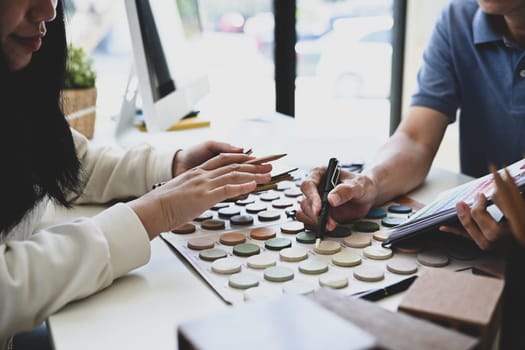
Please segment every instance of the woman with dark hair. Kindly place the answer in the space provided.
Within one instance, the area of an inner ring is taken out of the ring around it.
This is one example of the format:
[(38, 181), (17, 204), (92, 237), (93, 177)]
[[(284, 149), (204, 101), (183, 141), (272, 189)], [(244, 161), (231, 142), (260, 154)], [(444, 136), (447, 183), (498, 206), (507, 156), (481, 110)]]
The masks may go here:
[[(0, 0), (0, 100), (2, 123), (0, 130), (0, 152), (4, 166), (0, 174), (0, 192), (4, 203), (0, 218), (0, 348), (4, 347), (15, 334), (37, 327), (48, 316), (72, 300), (84, 297), (110, 285), (114, 279), (147, 262), (150, 254), (149, 240), (194, 218), (216, 203), (254, 190), (257, 183), (269, 182), (271, 166), (242, 164), (253, 157), (242, 154), (242, 149), (227, 144), (209, 141), (186, 150), (158, 152), (146, 146), (125, 152), (93, 147), (79, 134), (70, 130), (60, 108), (59, 98), (65, 72), (66, 46), (62, 5), (59, 0)], [(137, 198), (129, 202), (115, 204), (97, 215), (34, 232), (50, 199), (68, 208), (73, 203), (104, 203), (130, 197)], [(152, 185), (160, 182), (167, 183), (151, 191)]]

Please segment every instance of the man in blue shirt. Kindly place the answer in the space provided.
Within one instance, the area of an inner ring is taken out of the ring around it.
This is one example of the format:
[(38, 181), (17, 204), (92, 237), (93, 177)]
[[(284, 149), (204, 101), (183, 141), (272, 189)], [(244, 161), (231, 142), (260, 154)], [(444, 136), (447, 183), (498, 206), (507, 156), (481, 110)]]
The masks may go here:
[[(328, 230), (334, 229), (337, 222), (343, 223), (365, 215), (372, 206), (381, 204), (413, 189), (422, 183), (428, 172), (448, 124), (454, 121), (459, 109), (461, 170), (466, 174), (477, 177), (487, 173), (489, 162), (499, 167), (518, 161), (525, 152), (525, 0), (454, 0), (444, 10), (436, 25), (430, 42), (424, 54), (424, 61), (418, 76), (418, 88), (412, 99), (412, 105), (396, 131), (380, 150), (374, 162), (357, 176), (346, 172), (341, 174), (341, 183), (330, 194), (328, 200), (332, 208), (327, 225)], [(470, 208), (464, 201), (457, 203), (456, 208), (462, 227), (443, 226), (441, 230), (471, 237), (482, 249), (488, 249), (502, 236), (509, 232), (506, 224), (496, 222), (486, 211), (486, 199), (481, 193)], [(297, 218), (314, 226), (321, 207), (318, 186), (325, 170), (318, 167), (301, 187), (305, 195)]]

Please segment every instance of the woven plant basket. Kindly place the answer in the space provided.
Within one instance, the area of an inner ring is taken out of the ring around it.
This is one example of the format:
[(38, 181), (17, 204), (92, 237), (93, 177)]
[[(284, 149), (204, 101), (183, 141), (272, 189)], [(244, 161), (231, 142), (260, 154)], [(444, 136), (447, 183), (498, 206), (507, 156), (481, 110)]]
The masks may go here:
[(96, 88), (92, 88), (88, 89), (70, 89), (62, 90), (62, 109), (70, 126), (84, 135), (89, 139), (93, 137), (96, 114), (96, 104), (97, 92)]

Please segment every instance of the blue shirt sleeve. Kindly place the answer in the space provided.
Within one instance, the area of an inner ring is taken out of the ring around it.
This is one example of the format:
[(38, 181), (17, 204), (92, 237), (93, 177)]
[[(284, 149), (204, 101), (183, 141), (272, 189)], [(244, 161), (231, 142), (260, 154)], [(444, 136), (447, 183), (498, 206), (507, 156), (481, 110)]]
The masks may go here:
[(460, 98), (459, 94), (458, 81), (454, 71), (453, 58), (451, 47), (451, 13), (449, 4), (442, 12), (434, 28), (431, 38), (423, 55), (423, 63), (419, 70), (417, 78), (418, 86), (415, 93), (412, 97), (411, 106), (424, 106), (438, 111), (444, 114), (448, 117), (450, 122), (455, 121)]

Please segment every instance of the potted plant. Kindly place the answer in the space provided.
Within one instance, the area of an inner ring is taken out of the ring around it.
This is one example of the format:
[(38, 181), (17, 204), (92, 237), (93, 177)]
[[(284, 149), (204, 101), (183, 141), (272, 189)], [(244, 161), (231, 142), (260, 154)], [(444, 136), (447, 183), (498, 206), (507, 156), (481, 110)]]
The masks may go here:
[(71, 127), (77, 130), (90, 139), (93, 137), (96, 112), (96, 105), (97, 91), (95, 86), (96, 78), (96, 73), (93, 69), (93, 60), (85, 52), (82, 48), (68, 45), (68, 55), (64, 88), (62, 91), (62, 105), (63, 111)]

